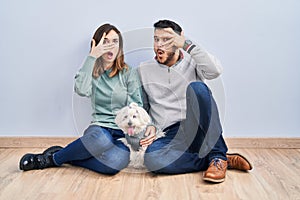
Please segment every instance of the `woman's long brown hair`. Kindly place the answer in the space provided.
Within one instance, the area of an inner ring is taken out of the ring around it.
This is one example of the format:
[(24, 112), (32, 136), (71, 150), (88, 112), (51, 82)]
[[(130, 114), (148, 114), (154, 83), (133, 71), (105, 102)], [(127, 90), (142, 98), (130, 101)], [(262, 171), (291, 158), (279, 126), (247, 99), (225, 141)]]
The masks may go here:
[[(108, 34), (111, 30), (113, 30), (118, 34), (119, 38), (119, 51), (114, 62), (112, 67), (112, 71), (110, 72), (109, 77), (112, 77), (116, 75), (125, 68), (126, 69), (128, 69), (128, 67), (124, 61), (123, 44), (123, 40), (120, 31), (114, 26), (110, 24), (104, 24), (98, 28), (94, 34), (93, 38), (95, 41), (95, 45), (97, 45), (100, 41), (104, 33)], [(96, 61), (93, 70), (93, 76), (94, 78), (98, 78), (104, 71), (104, 66), (102, 66), (102, 57), (100, 56)]]

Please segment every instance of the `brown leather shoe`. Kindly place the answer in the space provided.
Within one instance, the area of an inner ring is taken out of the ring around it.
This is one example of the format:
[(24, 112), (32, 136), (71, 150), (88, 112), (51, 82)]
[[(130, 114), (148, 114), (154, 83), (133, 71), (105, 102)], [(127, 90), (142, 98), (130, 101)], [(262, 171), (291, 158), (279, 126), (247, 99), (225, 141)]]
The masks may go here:
[(203, 180), (211, 182), (218, 183), (223, 182), (225, 179), (226, 172), (227, 166), (227, 161), (221, 160), (223, 159), (216, 158), (212, 160), (208, 168), (205, 172), (203, 178)]
[(227, 159), (228, 169), (236, 169), (245, 171), (253, 169), (252, 168), (252, 166), (250, 162), (243, 156), (237, 153), (227, 153)]

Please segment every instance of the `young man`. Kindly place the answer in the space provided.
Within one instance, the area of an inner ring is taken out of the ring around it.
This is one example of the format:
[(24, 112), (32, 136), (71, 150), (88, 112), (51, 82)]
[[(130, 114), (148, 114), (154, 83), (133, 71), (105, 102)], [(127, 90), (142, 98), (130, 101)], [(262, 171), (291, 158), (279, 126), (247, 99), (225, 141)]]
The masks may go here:
[[(144, 92), (144, 100), (145, 106), (153, 120), (154, 124), (165, 132), (166, 136), (158, 139), (148, 146), (145, 156), (145, 164), (149, 170), (154, 173), (177, 174), (206, 170), (203, 179), (212, 182), (224, 182), (227, 168), (232, 168), (246, 171), (252, 169), (251, 164), (242, 156), (238, 154), (227, 154), (227, 147), (222, 136), (222, 129), (216, 104), (212, 95), (209, 89), (203, 81), (206, 79), (213, 79), (217, 77), (221, 74), (222, 68), (219, 61), (202, 48), (195, 44), (191, 41), (186, 39), (180, 26), (174, 22), (169, 20), (160, 20), (154, 24), (154, 51), (156, 55), (155, 60), (149, 61), (141, 64), (138, 69)], [(142, 140), (140, 145), (148, 145), (153, 140)], [(149, 126), (147, 131), (152, 134), (154, 127)]]

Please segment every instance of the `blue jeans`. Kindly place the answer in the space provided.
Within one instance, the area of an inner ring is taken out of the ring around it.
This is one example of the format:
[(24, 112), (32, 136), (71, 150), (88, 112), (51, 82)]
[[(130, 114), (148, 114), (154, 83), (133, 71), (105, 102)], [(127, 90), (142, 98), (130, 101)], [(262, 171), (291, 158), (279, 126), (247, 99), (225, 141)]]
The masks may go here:
[(216, 158), (227, 160), (226, 153), (228, 149), (222, 136), (222, 129), (219, 117), (217, 106), (209, 88), (202, 82), (193, 82), (187, 87), (186, 100), (187, 106), (186, 119), (180, 122), (174, 124), (164, 129), (166, 136), (156, 140), (150, 145), (148, 147), (145, 154), (144, 161), (147, 168), (154, 173), (175, 174), (187, 173), (204, 170), (208, 168), (210, 161)]
[(56, 165), (59, 166), (64, 163), (68, 163), (77, 166), (83, 167), (100, 173), (113, 175), (117, 173), (124, 168), (129, 164), (130, 152), (129, 148), (117, 139), (124, 137), (124, 133), (120, 130), (102, 127), (95, 125), (90, 125), (85, 131), (83, 136), (76, 140), (71, 143), (64, 148), (54, 154), (53, 158)]

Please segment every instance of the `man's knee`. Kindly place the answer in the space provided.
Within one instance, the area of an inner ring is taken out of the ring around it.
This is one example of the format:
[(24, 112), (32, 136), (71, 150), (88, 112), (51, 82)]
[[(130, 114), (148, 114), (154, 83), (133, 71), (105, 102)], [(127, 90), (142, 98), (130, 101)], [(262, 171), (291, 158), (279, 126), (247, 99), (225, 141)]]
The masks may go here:
[(146, 153), (148, 152), (146, 152), (144, 156), (144, 164), (148, 170), (154, 173), (158, 173), (162, 167), (160, 161), (161, 157), (157, 151), (153, 151), (151, 152)]
[(147, 149), (144, 156), (144, 163), (148, 170), (154, 173), (159, 171), (164, 165), (163, 160), (164, 160), (163, 157), (162, 147), (158, 144), (154, 143), (152, 143)]
[(201, 94), (199, 95), (203, 94), (208, 93), (206, 92), (210, 93), (210, 89), (208, 87), (205, 83), (200, 81), (195, 81), (197, 82), (192, 82), (188, 85), (187, 92), (192, 92), (196, 94), (196, 95)]
[(130, 161), (130, 153), (129, 151), (125, 151), (121, 150), (123, 151), (119, 151), (114, 154), (104, 155), (107, 157), (104, 162), (106, 166), (107, 164), (106, 174), (110, 174), (112, 175), (117, 173), (123, 169), (127, 167)]

